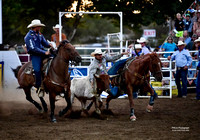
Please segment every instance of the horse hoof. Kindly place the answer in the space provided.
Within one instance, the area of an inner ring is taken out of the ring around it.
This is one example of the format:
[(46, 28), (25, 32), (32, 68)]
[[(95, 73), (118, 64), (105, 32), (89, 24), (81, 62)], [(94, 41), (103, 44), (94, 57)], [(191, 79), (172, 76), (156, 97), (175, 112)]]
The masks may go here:
[(56, 116), (52, 116), (51, 118), (51, 122), (56, 123), (57, 123), (57, 121), (55, 117)]
[(101, 113), (100, 109), (96, 109), (95, 111), (99, 116)]
[(51, 122), (56, 123), (57, 123), (57, 120), (55, 118), (51, 120)]
[(132, 121), (136, 121), (136, 116), (134, 115), (130, 117), (131, 122)]
[(148, 105), (146, 109), (146, 111), (150, 113), (151, 112), (153, 111), (153, 106), (149, 105)]

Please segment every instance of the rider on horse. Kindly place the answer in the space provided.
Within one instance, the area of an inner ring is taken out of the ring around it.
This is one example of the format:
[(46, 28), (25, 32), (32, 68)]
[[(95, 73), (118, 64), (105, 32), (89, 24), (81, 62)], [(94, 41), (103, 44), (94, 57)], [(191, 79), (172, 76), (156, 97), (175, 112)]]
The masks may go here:
[(50, 55), (50, 51), (48, 51), (44, 50), (44, 47), (52, 47), (52, 45), (48, 43), (44, 37), (40, 32), (41, 27), (44, 27), (45, 25), (41, 23), (41, 21), (37, 19), (34, 20), (26, 27), (31, 29), (29, 31), (26, 35), (24, 39), (25, 41), (26, 47), (27, 45), (27, 50), (30, 55), (34, 71), (36, 80), (35, 86), (37, 89), (36, 93), (37, 92), (39, 97), (43, 97), (44, 95), (45, 94), (41, 91), (43, 90), (41, 86), (42, 81), (41, 76), (42, 75), (41, 72), (42, 61), (46, 56)]
[[(130, 46), (131, 48), (132, 46), (135, 50), (132, 52), (131, 52), (134, 58), (137, 54), (138, 56), (147, 54), (151, 52), (150, 49), (150, 47), (146, 47), (146, 44), (147, 40), (143, 37), (139, 38), (141, 39), (137, 39), (137, 42), (141, 44), (135, 44), (135, 46), (134, 48), (132, 43)], [(115, 75), (119, 69), (120, 68), (124, 66), (128, 58), (124, 59), (118, 61), (109, 69), (108, 74), (111, 75)], [(141, 48), (141, 52), (140, 50)]]
[(97, 48), (99, 49), (96, 49), (93, 53), (92, 51), (91, 56), (95, 57), (94, 61), (90, 64), (89, 69), (89, 75), (90, 81), (93, 87), (94, 79), (94, 74), (107, 74), (106, 66), (106, 62), (109, 62), (114, 61), (121, 58), (123, 55), (127, 55), (129, 53), (125, 52), (124, 52), (118, 55), (111, 56), (107, 54), (105, 54), (100, 50), (102, 49)]
[[(146, 46), (147, 40), (143, 37), (139, 38), (141, 39), (137, 39), (137, 42), (140, 44), (135, 44), (135, 46), (133, 46), (134, 44), (129, 45), (129, 49), (131, 47), (134, 49), (132, 53), (131, 51), (132, 54), (132, 56), (134, 59), (134, 57), (142, 55), (145, 55), (151, 53), (150, 47), (148, 46)], [(108, 74), (111, 75), (116, 75), (118, 70), (120, 70), (118, 69), (124, 67), (124, 66), (128, 59), (129, 59), (131, 58), (125, 58), (127, 59), (123, 59), (118, 61), (108, 70)], [(154, 91), (155, 96), (157, 96), (157, 94), (151, 84), (151, 87)], [(136, 92), (134, 92), (134, 97), (137, 98)], [(143, 93), (146, 94), (148, 93)], [(133, 60), (134, 60), (133, 58), (132, 61)]]

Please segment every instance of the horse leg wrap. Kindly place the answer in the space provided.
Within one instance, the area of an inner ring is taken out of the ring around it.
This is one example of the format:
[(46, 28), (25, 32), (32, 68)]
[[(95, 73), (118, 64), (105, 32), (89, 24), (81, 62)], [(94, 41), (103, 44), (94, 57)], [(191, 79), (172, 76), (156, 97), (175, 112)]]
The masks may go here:
[(153, 106), (154, 104), (154, 96), (151, 96), (149, 101), (149, 105)]
[(52, 122), (56, 123), (57, 121), (53, 113), (51, 113), (50, 118), (51, 118), (51, 122)]
[(154, 96), (151, 96), (149, 102), (149, 103), (146, 109), (147, 112), (152, 112), (153, 110), (154, 100)]

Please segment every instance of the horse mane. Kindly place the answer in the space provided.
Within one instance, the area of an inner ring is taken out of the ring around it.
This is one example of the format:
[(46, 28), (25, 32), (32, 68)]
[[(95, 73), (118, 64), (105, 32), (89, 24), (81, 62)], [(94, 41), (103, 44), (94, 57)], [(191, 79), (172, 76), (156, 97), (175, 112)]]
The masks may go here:
[(58, 47), (57, 52), (58, 53), (60, 48), (66, 44), (71, 42), (67, 41), (69, 40), (65, 40), (61, 41)]
[(149, 53), (145, 55), (142, 55), (138, 57), (135, 58), (138, 59), (143, 59), (147, 57), (148, 56), (150, 56), (150, 58), (158, 58), (157, 54), (154, 52), (150, 53)]
[(157, 53), (154, 52), (150, 54), (151, 59), (156, 60), (160, 62), (161, 62), (157, 54)]

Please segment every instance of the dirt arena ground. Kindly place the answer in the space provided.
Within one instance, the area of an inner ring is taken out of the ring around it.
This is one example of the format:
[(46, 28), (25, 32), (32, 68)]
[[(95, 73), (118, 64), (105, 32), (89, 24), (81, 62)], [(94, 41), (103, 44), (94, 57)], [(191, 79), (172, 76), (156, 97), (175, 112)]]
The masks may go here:
[[(56, 115), (58, 123), (51, 123), (49, 120), (49, 112), (46, 114), (40, 114), (32, 104), (25, 100), (25, 96), (20, 89), (20, 93), (16, 93), (11, 97), (7, 97), (9, 93), (0, 93), (0, 139), (7, 140), (30, 140), (34, 139), (49, 140), (63, 140), (67, 139), (78, 140), (111, 140), (109, 139), (120, 140), (155, 139), (159, 139), (166, 140), (171, 139), (176, 140), (180, 139), (187, 140), (195, 140), (200, 139), (200, 101), (191, 100), (192, 97), (195, 97), (195, 94), (189, 94), (186, 99), (178, 98), (174, 97), (173, 99), (158, 99), (155, 101), (154, 110), (152, 113), (147, 113), (145, 109), (149, 99), (135, 99), (135, 113), (138, 119), (134, 122), (129, 121), (129, 104), (128, 99), (116, 99), (111, 101), (110, 106), (114, 115), (104, 115), (100, 118), (96, 118), (93, 114), (94, 109), (92, 107), (88, 117), (84, 113), (78, 114), (76, 118), (71, 118), (69, 114), (64, 117), (60, 117)], [(62, 109), (66, 104), (63, 99), (56, 102), (56, 109), (55, 113), (58, 114), (58, 111)], [(80, 110), (80, 104), (76, 99), (72, 109), (76, 111)], [(46, 97), (46, 101), (48, 101), (48, 94)], [(35, 95), (34, 99), (38, 99)]]

